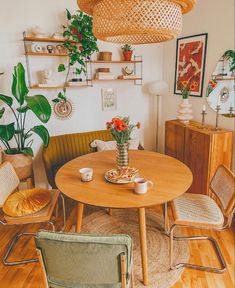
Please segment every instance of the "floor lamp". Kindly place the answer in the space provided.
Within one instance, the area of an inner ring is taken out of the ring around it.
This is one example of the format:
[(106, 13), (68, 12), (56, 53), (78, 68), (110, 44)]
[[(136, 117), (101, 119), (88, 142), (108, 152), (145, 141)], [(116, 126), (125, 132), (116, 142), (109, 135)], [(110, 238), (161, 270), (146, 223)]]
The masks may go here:
[(162, 81), (152, 81), (154, 82), (150, 82), (147, 86), (148, 90), (150, 94), (156, 96), (157, 98), (157, 116), (156, 114), (157, 122), (156, 140), (156, 150), (158, 153), (159, 137), (159, 120), (160, 102), (160, 96), (164, 95), (166, 94), (168, 90), (168, 86), (166, 82)]

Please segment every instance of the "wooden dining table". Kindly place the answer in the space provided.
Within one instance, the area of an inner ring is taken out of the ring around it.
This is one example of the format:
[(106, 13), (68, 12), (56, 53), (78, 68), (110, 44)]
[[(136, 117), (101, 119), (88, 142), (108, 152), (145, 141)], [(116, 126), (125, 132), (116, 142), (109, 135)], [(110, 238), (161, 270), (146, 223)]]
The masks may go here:
[[(112, 150), (93, 153), (82, 156), (72, 160), (61, 167), (57, 173), (55, 181), (59, 190), (64, 194), (78, 202), (77, 209), (77, 213), (76, 232), (81, 232), (84, 204), (115, 209), (139, 209), (139, 229), (143, 279), (143, 284), (148, 286), (148, 271), (146, 229), (146, 224), (145, 209), (154, 206), (166, 203), (180, 196), (186, 192), (192, 183), (192, 174), (189, 168), (181, 162), (171, 157), (159, 153), (143, 150), (129, 150), (129, 166), (138, 168), (140, 177), (153, 181), (153, 187), (145, 194), (139, 195), (134, 192), (134, 183), (122, 184), (110, 183), (104, 179), (105, 172), (115, 167), (116, 159), (116, 152)], [(93, 168), (93, 180), (89, 182), (82, 182), (79, 173), (79, 169), (87, 167)]]

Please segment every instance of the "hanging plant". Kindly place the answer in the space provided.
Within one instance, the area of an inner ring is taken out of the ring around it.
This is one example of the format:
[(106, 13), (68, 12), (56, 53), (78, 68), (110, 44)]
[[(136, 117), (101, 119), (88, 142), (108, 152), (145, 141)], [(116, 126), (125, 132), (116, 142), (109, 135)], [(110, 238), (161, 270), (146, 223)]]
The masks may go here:
[(76, 64), (76, 74), (79, 75), (86, 72), (86, 61), (94, 52), (98, 52), (97, 40), (93, 33), (92, 28), (92, 17), (89, 16), (80, 11), (76, 11), (75, 14), (71, 14), (68, 9), (66, 9), (67, 21), (67, 25), (62, 27), (64, 30), (63, 35), (66, 40), (63, 45), (67, 52), (69, 59), (68, 65), (66, 68), (64, 64), (60, 64), (58, 67), (58, 72), (62, 72), (67, 69), (66, 77), (64, 82), (63, 91), (58, 93), (58, 98), (54, 99), (53, 102), (58, 102), (62, 100), (66, 101), (66, 87), (70, 70), (72, 66)]

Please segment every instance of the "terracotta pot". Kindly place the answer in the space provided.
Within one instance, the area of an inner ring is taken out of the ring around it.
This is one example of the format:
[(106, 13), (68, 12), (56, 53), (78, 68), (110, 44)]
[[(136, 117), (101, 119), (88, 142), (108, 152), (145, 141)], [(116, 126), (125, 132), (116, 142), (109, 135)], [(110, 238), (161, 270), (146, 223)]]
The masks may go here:
[(3, 162), (8, 161), (11, 163), (14, 168), (19, 179), (22, 180), (32, 177), (33, 173), (33, 160), (32, 156), (21, 154), (17, 154), (11, 155), (3, 153)]
[(132, 56), (133, 52), (134, 51), (123, 51), (123, 52), (124, 61), (131, 61)]

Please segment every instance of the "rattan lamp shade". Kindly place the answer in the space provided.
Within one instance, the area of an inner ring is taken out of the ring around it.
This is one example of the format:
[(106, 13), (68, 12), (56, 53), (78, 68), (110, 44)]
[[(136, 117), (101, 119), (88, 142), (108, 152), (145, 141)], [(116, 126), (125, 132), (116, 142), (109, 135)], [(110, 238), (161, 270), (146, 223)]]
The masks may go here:
[[(83, 11), (88, 14), (91, 15), (93, 15), (94, 6), (103, 0), (77, 0), (78, 5), (81, 11)], [(186, 13), (193, 9), (193, 8), (195, 5), (197, 0), (171, 0), (171, 2), (175, 2), (175, 3), (180, 5), (182, 10), (182, 14)], [(113, 0), (114, 4), (116, 0)], [(158, 0), (156, 0), (157, 3)]]
[(110, 42), (119, 43), (139, 44), (156, 43), (170, 40), (177, 37), (181, 33), (182, 27), (182, 13), (185, 13), (189, 11), (194, 7), (196, 0), (77, 0), (79, 6), (81, 10), (93, 16), (93, 30), (94, 34), (98, 39)]

